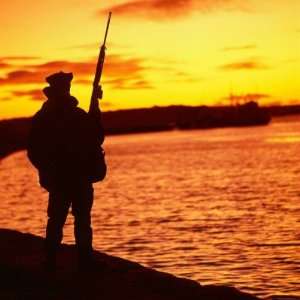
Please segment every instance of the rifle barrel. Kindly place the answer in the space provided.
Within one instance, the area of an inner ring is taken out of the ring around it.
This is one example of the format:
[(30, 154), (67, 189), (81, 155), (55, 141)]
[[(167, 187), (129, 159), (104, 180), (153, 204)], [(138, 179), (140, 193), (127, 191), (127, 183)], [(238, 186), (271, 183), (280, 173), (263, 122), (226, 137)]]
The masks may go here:
[(109, 15), (106, 29), (103, 45), (107, 44), (106, 43), (107, 35), (108, 35), (108, 31), (110, 23), (112, 12), (109, 12)]
[(106, 48), (105, 45), (108, 33), (112, 12), (109, 12), (109, 15), (105, 33), (104, 41), (101, 47), (100, 46), (100, 50), (97, 63), (96, 70), (94, 78), (91, 99), (89, 108), (89, 112), (94, 111), (92, 110), (98, 109), (98, 99), (97, 92), (100, 81), (102, 74), (104, 64), (105, 56), (105, 52)]

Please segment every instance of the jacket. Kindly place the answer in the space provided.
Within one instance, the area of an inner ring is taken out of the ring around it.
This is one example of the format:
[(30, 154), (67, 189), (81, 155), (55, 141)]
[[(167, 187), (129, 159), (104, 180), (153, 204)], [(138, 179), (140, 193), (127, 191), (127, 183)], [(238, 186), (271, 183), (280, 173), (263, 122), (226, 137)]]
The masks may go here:
[(38, 169), (40, 182), (41, 186), (49, 190), (61, 187), (67, 185), (73, 185), (81, 181), (90, 182), (98, 181), (93, 174), (97, 157), (102, 150), (101, 146), (104, 140), (104, 133), (101, 120), (101, 113), (99, 109), (89, 113), (77, 107), (78, 101), (72, 96), (68, 95), (57, 99), (53, 99), (49, 98), (43, 105), (41, 109), (35, 114), (32, 120), (32, 125), (29, 137), (27, 152), (29, 158), (32, 164)]

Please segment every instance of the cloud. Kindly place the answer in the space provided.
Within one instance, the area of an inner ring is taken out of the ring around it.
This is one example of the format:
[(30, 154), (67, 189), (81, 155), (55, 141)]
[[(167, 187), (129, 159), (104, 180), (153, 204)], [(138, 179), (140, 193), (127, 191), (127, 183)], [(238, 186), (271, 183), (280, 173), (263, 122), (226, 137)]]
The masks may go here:
[(141, 78), (142, 79), (136, 79), (130, 80), (123, 78), (117, 78), (113, 79), (104, 81), (104, 84), (108, 84), (112, 86), (113, 88), (118, 89), (152, 89), (153, 87), (148, 81)]
[(32, 71), (18, 70), (16, 71), (12, 71), (7, 73), (5, 77), (0, 77), (0, 86), (8, 85), (23, 84), (28, 84), (41, 83), (42, 76), (47, 74), (41, 74), (40, 72)]
[[(67, 50), (73, 49), (86, 50), (92, 50), (96, 52), (99, 51), (99, 47), (102, 45), (102, 41), (101, 40), (97, 43), (93, 42), (94, 43), (77, 44), (61, 48)], [(106, 44), (106, 48), (116, 48), (121, 49), (119, 48), (125, 49), (123, 48), (128, 48), (128, 46), (123, 45), (110, 42), (107, 41)]]
[(45, 95), (43, 93), (41, 89), (31, 89), (33, 90), (17, 91), (13, 91), (11, 92), (12, 96), (19, 97), (28, 97), (32, 99), (32, 100), (36, 100), (40, 101), (44, 99), (45, 99)]
[(0, 68), (3, 69), (9, 68), (11, 65), (5, 62), (0, 60)]
[(22, 62), (26, 61), (39, 59), (39, 57), (31, 56), (3, 56), (1, 57), (0, 58), (0, 68), (3, 69), (8, 69), (13, 68), (16, 61), (18, 62)]
[(174, 73), (173, 78), (170, 79), (170, 81), (177, 82), (189, 82), (187, 83), (198, 82), (203, 81), (205, 79), (202, 77), (196, 77), (192, 75), (182, 71), (178, 71)]
[(257, 101), (261, 99), (270, 98), (271, 96), (272, 95), (261, 93), (249, 93), (245, 94), (231, 94), (228, 96), (223, 98), (224, 100), (228, 100), (232, 102), (242, 102)]
[(114, 15), (140, 17), (154, 20), (169, 19), (176, 17), (180, 17), (196, 12), (206, 13), (217, 10), (245, 10), (246, 6), (244, 2), (240, 0), (134, 0), (128, 2), (108, 7), (97, 12), (98, 17), (100, 15), (106, 14), (110, 11), (112, 11)]
[(1, 96), (0, 99), (0, 101), (7, 102), (5, 101), (10, 101), (11, 99), (11, 97), (7, 96)]
[(254, 44), (247, 44), (249, 45), (235, 46), (229, 47), (225, 47), (221, 50), (225, 52), (231, 51), (235, 51), (248, 50), (256, 49), (258, 47)]
[(80, 44), (68, 46), (63, 48), (64, 49), (68, 50), (71, 49), (77, 49), (90, 50), (99, 48), (100, 43), (86, 43), (84, 44)]
[[(91, 60), (80, 62), (70, 61), (52, 61), (41, 64), (29, 65), (24, 65), (22, 70), (16, 70), (8, 72), (4, 77), (0, 78), (0, 85), (21, 84), (31, 84), (35, 83), (38, 84), (43, 83), (45, 79), (49, 74), (63, 70), (66, 72), (73, 72), (78, 81), (84, 82), (88, 82), (85, 77), (87, 76), (92, 77), (95, 71), (96, 65), (96, 60)], [(142, 73), (145, 69), (142, 65), (144, 60), (136, 58), (125, 58), (118, 55), (112, 55), (107, 57), (104, 68), (105, 77), (114, 77), (141, 79)]]
[[(0, 78), (0, 87), (7, 86), (15, 87), (17, 85), (23, 85), (24, 91), (17, 90), (11, 92), (12, 96), (21, 97), (30, 97), (34, 100), (44, 99), (41, 91), (35, 88), (30, 90), (26, 89), (26, 85), (32, 85), (39, 86), (42, 90), (42, 84), (46, 85), (45, 78), (50, 74), (61, 70), (74, 73), (74, 82), (78, 84), (91, 86), (96, 66), (97, 58), (84, 61), (77, 61), (59, 60), (36, 64), (12, 65), (14, 69), (8, 72)], [(108, 55), (105, 62), (104, 71), (103, 82), (115, 89), (147, 89), (152, 88), (152, 84), (146, 79), (145, 74), (148, 69), (144, 65), (146, 61), (142, 58), (126, 57), (119, 55)]]
[(40, 59), (40, 57), (34, 56), (3, 56), (5, 57), (1, 57), (0, 60), (13, 61), (20, 60), (24, 61), (29, 60), (33, 60)]
[(93, 73), (93, 69), (94, 70), (96, 65), (96, 61), (92, 60), (83, 62), (78, 62), (63, 60), (59, 61), (52, 61), (41, 64), (35, 65), (27, 65), (27, 68), (35, 70), (37, 73), (48, 74), (62, 70), (69, 72), (73, 71), (73, 72), (78, 74), (81, 75), (87, 75)]
[(248, 60), (237, 62), (221, 65), (219, 68), (225, 71), (231, 71), (250, 70), (255, 70), (268, 69), (269, 67), (265, 64), (257, 60), (248, 59), (250, 60)]

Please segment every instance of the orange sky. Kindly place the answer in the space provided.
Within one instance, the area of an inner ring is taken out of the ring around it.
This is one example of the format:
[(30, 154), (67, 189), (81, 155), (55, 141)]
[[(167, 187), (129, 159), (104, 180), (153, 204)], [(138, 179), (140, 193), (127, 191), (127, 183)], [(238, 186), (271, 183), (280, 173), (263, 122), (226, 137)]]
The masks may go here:
[(1, 1), (0, 8), (0, 31), (1, 39), (0, 62), (0, 119), (32, 115), (40, 106), (44, 98), (40, 91), (45, 85), (44, 77), (59, 70), (74, 72), (72, 92), (79, 100), (81, 107), (87, 108), (91, 91), (91, 83), (98, 53), (98, 44), (102, 41), (108, 11), (112, 9), (113, 15), (108, 40), (107, 58), (103, 78), (104, 99), (102, 103), (103, 110), (176, 104), (195, 105), (227, 103), (230, 92), (242, 100), (246, 96), (258, 101), (262, 104), (279, 103), (300, 103), (300, 0), (115, 0), (106, 1), (90, 0), (53, 0), (49, 1), (23, 0)]

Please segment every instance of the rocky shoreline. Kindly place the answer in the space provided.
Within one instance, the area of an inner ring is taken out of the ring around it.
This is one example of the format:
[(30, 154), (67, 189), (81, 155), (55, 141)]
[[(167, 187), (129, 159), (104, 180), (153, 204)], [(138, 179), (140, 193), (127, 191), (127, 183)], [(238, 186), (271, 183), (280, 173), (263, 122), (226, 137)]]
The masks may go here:
[(170, 274), (144, 267), (137, 263), (95, 251), (96, 267), (89, 271), (78, 271), (76, 264), (76, 254), (75, 247), (70, 245), (63, 245), (60, 250), (58, 258), (58, 267), (56, 273), (48, 273), (42, 268), (44, 238), (7, 229), (0, 229), (0, 249), (1, 253), (0, 264), (0, 299), (103, 299), (142, 300), (237, 300), (257, 300), (257, 297), (242, 292), (232, 287), (212, 285), (203, 286), (192, 280), (176, 277)]

